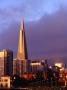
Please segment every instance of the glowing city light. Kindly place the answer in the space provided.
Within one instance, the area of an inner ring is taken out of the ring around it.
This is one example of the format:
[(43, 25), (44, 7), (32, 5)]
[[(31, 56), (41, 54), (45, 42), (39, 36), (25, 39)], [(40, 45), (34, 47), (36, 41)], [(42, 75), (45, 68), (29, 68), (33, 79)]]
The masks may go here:
[(61, 63), (55, 63), (55, 67), (56, 66), (60, 68), (64, 67), (63, 66), (63, 64)]
[(35, 62), (37, 63), (31, 63), (32, 66), (42, 65), (41, 64), (40, 62)]

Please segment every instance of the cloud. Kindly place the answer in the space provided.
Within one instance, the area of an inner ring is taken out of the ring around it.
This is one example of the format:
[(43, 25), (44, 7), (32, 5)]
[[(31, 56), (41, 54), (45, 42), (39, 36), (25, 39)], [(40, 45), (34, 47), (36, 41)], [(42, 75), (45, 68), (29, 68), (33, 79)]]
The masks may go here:
[[(44, 15), (39, 21), (35, 22), (25, 22), (25, 27), (26, 33), (27, 43), (29, 58), (44, 58), (45, 56), (50, 57), (63, 56), (63, 57), (65, 56), (66, 58), (67, 48), (66, 50), (67, 46), (67, 12), (63, 10), (61, 10), (57, 12), (50, 16), (51, 15), (46, 15), (46, 16)], [(12, 21), (8, 26), (5, 30), (5, 28), (3, 29), (3, 33), (0, 33), (1, 34), (0, 37), (0, 46), (1, 50), (3, 48), (9, 48), (13, 50), (14, 51), (14, 55), (16, 55), (18, 42), (18, 35), (19, 31), (20, 27), (19, 29), (20, 22), (14, 21)]]
[(30, 58), (31, 56), (35, 58), (38, 57), (39, 59), (39, 57), (41, 58), (46, 56), (49, 57), (66, 57), (67, 49), (66, 50), (67, 46), (67, 39), (66, 41), (67, 35), (66, 36), (67, 30), (67, 12), (62, 10), (61, 10), (56, 13), (50, 16), (51, 15), (45, 16), (43, 16), (40, 21), (37, 22), (32, 25), (30, 25), (30, 27), (27, 32), (29, 40), (28, 42), (30, 43), (30, 48), (29, 46), (30, 50)]
[(7, 18), (12, 18), (16, 20), (17, 19), (21, 17), (22, 15), (25, 19), (25, 20), (29, 21), (30, 20), (34, 21), (38, 20), (45, 14), (49, 14), (50, 15), (54, 13), (59, 10), (59, 9), (63, 7), (64, 8), (66, 8), (67, 6), (67, 1), (65, 0), (36, 0), (35, 2), (32, 0), (18, 0), (20, 1), (16, 0), (18, 1), (14, 0), (9, 1), (11, 0), (7, 0), (7, 3), (6, 0), (2, 0), (4, 1), (0, 1), (1, 5), (0, 6), (1, 14), (0, 12), (1, 16), (5, 16), (4, 17), (6, 16), (6, 18), (9, 17)]
[(9, 49), (13, 50), (14, 54), (15, 55), (16, 55), (18, 43), (18, 38), (19, 28), (19, 24), (16, 22), (15, 21), (11, 22), (12, 23), (8, 26), (9, 27), (5, 29), (7, 30), (2, 30), (5, 32), (1, 33), (0, 34), (0, 49)]
[(7, 48), (9, 48), (13, 50), (15, 57), (17, 52), (18, 39), (19, 27), (20, 21), (20, 17), (23, 16), (25, 21), (25, 26), (27, 42), (28, 52), (29, 58), (44, 58), (46, 56), (50, 58), (51, 57), (66, 57), (67, 55), (67, 24), (67, 8), (66, 10), (67, 5), (67, 1), (65, 0), (36, 0), (36, 4), (34, 1), (30, 0), (19, 0), (16, 4), (16, 0), (12, 0), (5, 4), (4, 0), (2, 1), (0, 1), (2, 4), (0, 7), (0, 38), (0, 49)]

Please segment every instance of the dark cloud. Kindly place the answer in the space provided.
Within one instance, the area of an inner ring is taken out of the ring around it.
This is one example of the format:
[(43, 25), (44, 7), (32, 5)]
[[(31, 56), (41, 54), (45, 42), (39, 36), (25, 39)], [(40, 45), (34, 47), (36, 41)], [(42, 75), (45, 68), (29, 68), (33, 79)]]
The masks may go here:
[(4, 32), (0, 35), (0, 43), (1, 41), (0, 45), (0, 49), (4, 49), (4, 48), (13, 50), (14, 52), (14, 56), (16, 53), (18, 41), (18, 37), (19, 29), (19, 24), (17, 22), (13, 21), (8, 27), (9, 28), (5, 28), (7, 29), (2, 31)]
[[(28, 52), (29, 58), (45, 58), (47, 56), (49, 58), (61, 57), (65, 57), (66, 59), (67, 53), (67, 11), (65, 10), (61, 10), (57, 12), (52, 15), (44, 15), (39, 21), (35, 22), (25, 22), (25, 26), (26, 36), (27, 42)], [(9, 48), (13, 50), (14, 52), (15, 57), (17, 52), (18, 38), (19, 31), (20, 27), (19, 29), (20, 22), (16, 22), (14, 21), (8, 26), (7, 30), (0, 35), (0, 49), (7, 48)]]
[(31, 57), (38, 58), (44, 58), (45, 56), (50, 57), (66, 57), (67, 55), (67, 48), (66, 50), (67, 46), (67, 38), (66, 40), (67, 36), (67, 11), (65, 10), (61, 10), (59, 11), (54, 14), (50, 16), (49, 15), (43, 16), (41, 20), (35, 23), (31, 23), (29, 28), (28, 29), (30, 30), (27, 30), (27, 33), (30, 40), (29, 41), (30, 45), (29, 49), (30, 47), (30, 57), (33, 56)]

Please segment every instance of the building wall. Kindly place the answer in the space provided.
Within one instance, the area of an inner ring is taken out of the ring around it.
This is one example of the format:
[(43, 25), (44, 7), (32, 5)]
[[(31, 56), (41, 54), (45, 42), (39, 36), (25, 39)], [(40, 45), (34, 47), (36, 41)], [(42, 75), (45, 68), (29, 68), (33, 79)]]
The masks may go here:
[(0, 77), (0, 88), (10, 88), (11, 84), (10, 86), (10, 77), (8, 76), (4, 76)]
[(4, 59), (0, 59), (0, 76), (4, 75), (5, 71), (4, 73)]
[(7, 69), (6, 70), (7, 73), (5, 74), (12, 76), (13, 74), (13, 52), (9, 50), (7, 52), (6, 62), (7, 60), (6, 65)]
[(46, 60), (35, 60), (31, 61), (30, 65), (32, 69), (32, 72), (43, 71), (45, 71), (48, 66), (46, 62)]
[(0, 76), (6, 75), (10, 75), (10, 77), (13, 73), (13, 52), (10, 50), (5, 50), (7, 49), (0, 51), (0, 63), (1, 61), (0, 66), (0, 71), (2, 71), (2, 73), (0, 73)]
[(32, 69), (30, 65), (31, 60), (22, 60), (14, 59), (13, 62), (13, 75), (15, 75), (16, 74), (21, 76), (23, 73), (28, 72), (32, 72)]
[(17, 74), (16, 73), (17, 65), (17, 59), (13, 59), (13, 75)]
[(25, 71), (26, 73), (26, 60), (17, 60), (16, 68), (17, 66), (16, 70), (16, 74), (21, 76)]

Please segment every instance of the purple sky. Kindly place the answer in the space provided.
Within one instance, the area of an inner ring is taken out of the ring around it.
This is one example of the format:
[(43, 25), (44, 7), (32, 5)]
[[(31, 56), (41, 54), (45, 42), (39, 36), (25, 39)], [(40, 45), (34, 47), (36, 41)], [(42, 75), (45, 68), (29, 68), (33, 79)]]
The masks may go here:
[(18, 43), (18, 36), (20, 28), (20, 21), (22, 16), (24, 18), (25, 26), (26, 35), (28, 51), (29, 59), (31, 58), (35, 59), (39, 58), (42, 59), (46, 57), (49, 58), (57, 58), (62, 57), (67, 58), (67, 0), (36, 0), (36, 2), (33, 0), (0, 0), (0, 49), (6, 48), (11, 49), (14, 51), (14, 55), (16, 56), (17, 49)]

